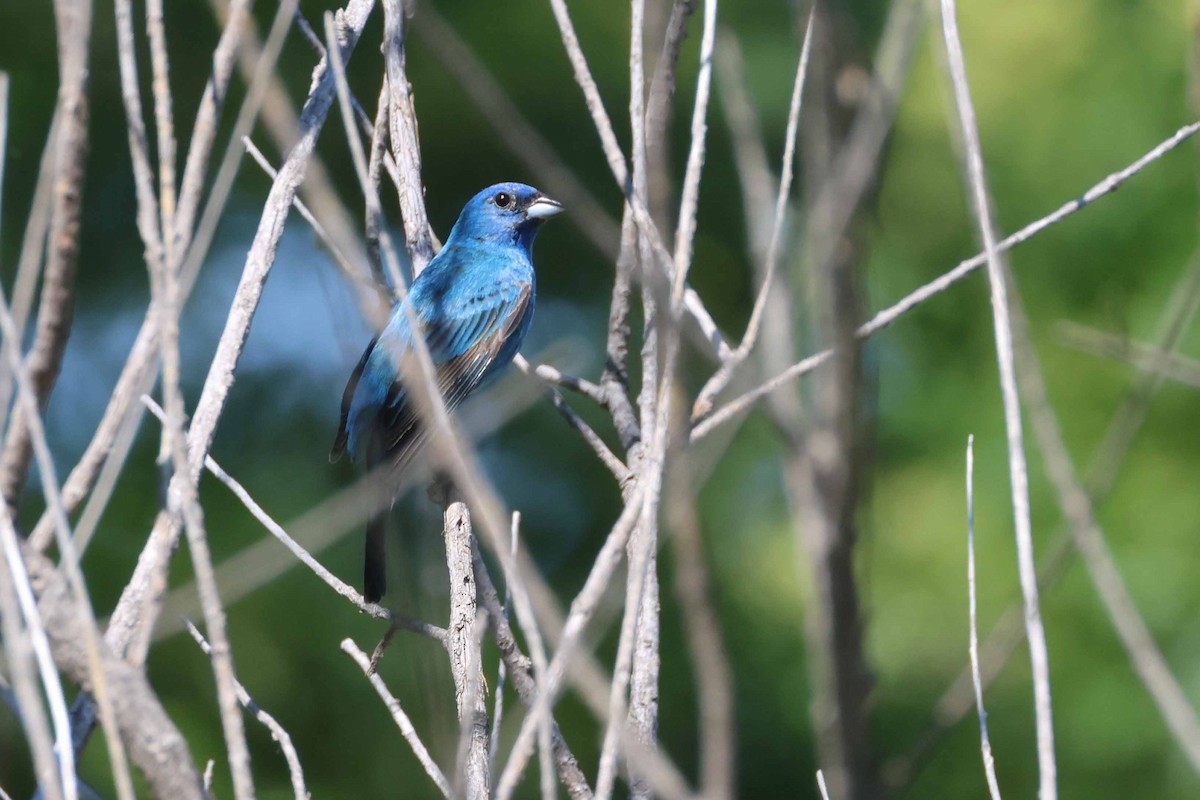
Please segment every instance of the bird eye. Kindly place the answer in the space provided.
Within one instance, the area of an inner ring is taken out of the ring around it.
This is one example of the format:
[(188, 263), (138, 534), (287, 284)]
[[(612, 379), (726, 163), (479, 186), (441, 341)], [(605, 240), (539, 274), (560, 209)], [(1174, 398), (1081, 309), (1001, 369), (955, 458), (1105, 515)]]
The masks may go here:
[(494, 201), (497, 207), (504, 209), (509, 208), (513, 203), (513, 196), (505, 192), (495, 194)]

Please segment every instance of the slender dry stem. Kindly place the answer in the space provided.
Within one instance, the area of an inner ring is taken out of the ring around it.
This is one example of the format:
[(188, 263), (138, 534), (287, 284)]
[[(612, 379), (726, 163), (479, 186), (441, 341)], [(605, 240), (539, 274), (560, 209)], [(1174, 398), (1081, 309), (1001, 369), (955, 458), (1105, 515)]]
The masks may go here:
[(986, 713), (983, 700), (983, 691), (980, 675), (977, 626), (976, 581), (976, 566), (974, 540), (974, 452), (973, 448), (974, 436), (968, 436), (966, 456), (967, 537), (969, 609), (969, 653), (977, 713), (980, 727), (981, 751), (985, 774), (992, 800), (1000, 800), (1001, 796), (995, 771), (994, 759), (988, 734)]
[(1054, 800), (1057, 796), (1057, 784), (1048, 653), (1039, 604), (1036, 568), (1032, 540), (1028, 483), (1019, 395), (1016, 381), (1012, 326), (1007, 294), (1005, 271), (996, 242), (977, 126), (965, 70), (963, 52), (958, 32), (954, 0), (942, 0), (941, 5), (944, 36), (962, 135), (966, 145), (967, 167), (974, 208), (985, 250), (992, 301), (995, 338), (1004, 404), (1009, 456), (1009, 467), (1017, 545), (1019, 573), (1025, 608), (1025, 621), (1034, 685), (1040, 800)]

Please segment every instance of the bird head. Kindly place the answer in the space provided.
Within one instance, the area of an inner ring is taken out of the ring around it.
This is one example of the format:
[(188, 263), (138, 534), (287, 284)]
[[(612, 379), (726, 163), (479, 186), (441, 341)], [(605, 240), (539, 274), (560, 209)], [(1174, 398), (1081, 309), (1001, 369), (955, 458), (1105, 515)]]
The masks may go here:
[(495, 184), (476, 194), (465, 206), (451, 233), (450, 240), (473, 240), (485, 242), (514, 243), (530, 249), (537, 231), (545, 220), (562, 212), (563, 206), (534, 188), (524, 184), (511, 182)]

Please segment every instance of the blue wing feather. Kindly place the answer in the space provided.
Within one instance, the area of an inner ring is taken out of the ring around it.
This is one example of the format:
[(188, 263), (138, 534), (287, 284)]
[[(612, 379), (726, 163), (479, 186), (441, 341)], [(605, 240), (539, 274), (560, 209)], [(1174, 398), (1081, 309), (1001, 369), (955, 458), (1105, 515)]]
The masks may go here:
[[(449, 408), (457, 406), (495, 370), (509, 363), (516, 354), (533, 314), (532, 269), (525, 281), (497, 279), (494, 270), (485, 283), (471, 280), (456, 258), (437, 271), (432, 264), (413, 285), (406, 303), (417, 312), (435, 368), (438, 387)], [(372, 465), (388, 460), (400, 468), (422, 444), (424, 434), (401, 377), (400, 364), (411, 355), (412, 333), (405, 308), (397, 307), (385, 329), (364, 355), (344, 395), (342, 424), (331, 456), (337, 457), (345, 449)]]

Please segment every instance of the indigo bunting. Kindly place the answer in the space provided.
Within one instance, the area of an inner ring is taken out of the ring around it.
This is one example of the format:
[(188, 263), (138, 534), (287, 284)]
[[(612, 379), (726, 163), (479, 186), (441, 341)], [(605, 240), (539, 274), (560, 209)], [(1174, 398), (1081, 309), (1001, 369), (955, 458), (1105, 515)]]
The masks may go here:
[[(344, 389), (339, 429), (329, 457), (335, 461), (348, 449), (353, 460), (364, 462), (368, 470), (388, 463), (397, 474), (422, 446), (425, 435), (398, 366), (411, 351), (412, 339), (408, 309), (421, 324), (435, 370), (435, 380), (448, 408), (453, 408), (515, 357), (529, 328), (534, 311), (535, 279), (531, 247), (541, 223), (563, 211), (561, 205), (532, 187), (518, 183), (500, 183), (478, 192), (465, 206), (443, 247), (413, 282), (404, 301), (395, 306), (385, 327), (368, 345)], [(367, 602), (378, 602), (386, 590), (385, 511), (368, 524), (365, 552), (364, 595)]]

